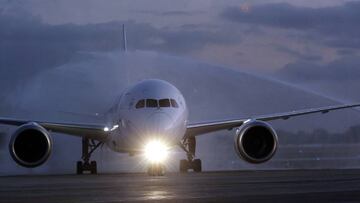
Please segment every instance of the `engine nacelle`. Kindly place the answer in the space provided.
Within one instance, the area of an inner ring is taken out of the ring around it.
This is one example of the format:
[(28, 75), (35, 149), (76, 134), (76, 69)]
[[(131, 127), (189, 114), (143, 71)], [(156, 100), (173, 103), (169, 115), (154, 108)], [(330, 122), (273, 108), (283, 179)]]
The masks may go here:
[(245, 122), (241, 127), (237, 129), (235, 139), (235, 147), (236, 151), (240, 158), (251, 163), (262, 163), (272, 158), (275, 153), (277, 149), (278, 141), (277, 135), (274, 129), (268, 124), (262, 121), (252, 120), (248, 120), (250, 121)]
[(28, 123), (19, 127), (12, 136), (9, 145), (9, 150), (11, 155), (15, 162), (22, 166), (30, 168), (36, 167), (44, 163), (49, 157), (51, 153), (52, 149), (52, 141), (48, 131), (38, 124), (36, 123)]

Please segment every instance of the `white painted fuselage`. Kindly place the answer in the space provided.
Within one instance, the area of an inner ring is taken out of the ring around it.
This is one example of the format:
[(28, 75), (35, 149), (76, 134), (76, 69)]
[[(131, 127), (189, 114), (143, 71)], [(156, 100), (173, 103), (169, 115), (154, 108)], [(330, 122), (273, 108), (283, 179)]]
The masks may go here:
[(147, 143), (157, 139), (171, 148), (179, 144), (184, 136), (186, 130), (188, 115), (188, 111), (184, 97), (176, 87), (167, 82), (160, 80), (145, 80), (124, 91), (118, 103), (112, 110), (111, 115), (111, 123), (107, 129), (110, 135), (106, 142), (110, 149), (118, 152), (133, 153), (142, 151)]

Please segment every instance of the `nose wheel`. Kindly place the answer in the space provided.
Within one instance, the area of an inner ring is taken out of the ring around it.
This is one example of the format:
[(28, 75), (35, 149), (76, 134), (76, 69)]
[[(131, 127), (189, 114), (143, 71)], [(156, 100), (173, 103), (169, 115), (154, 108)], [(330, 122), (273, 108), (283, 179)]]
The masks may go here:
[(200, 159), (195, 159), (193, 160), (180, 160), (180, 166), (179, 168), (181, 173), (184, 173), (188, 172), (189, 169), (191, 169), (195, 172), (202, 172), (202, 164)]
[(153, 176), (163, 176), (165, 173), (165, 168), (163, 164), (159, 163), (151, 163), (150, 165), (149, 163), (148, 169), (147, 171), (148, 175)]
[(180, 160), (179, 169), (180, 173), (184, 173), (189, 172), (187, 171), (191, 169), (195, 172), (202, 172), (202, 163), (200, 159), (194, 159), (195, 155), (196, 147), (196, 141), (194, 137), (190, 138), (185, 139), (181, 146), (183, 148), (187, 155), (187, 160), (183, 159), (184, 160)]

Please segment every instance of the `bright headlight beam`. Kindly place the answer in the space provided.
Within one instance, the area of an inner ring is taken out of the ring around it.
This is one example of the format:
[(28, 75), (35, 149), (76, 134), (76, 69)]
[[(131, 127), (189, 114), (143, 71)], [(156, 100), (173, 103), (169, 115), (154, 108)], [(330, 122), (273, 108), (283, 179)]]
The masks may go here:
[(159, 141), (152, 141), (146, 144), (144, 153), (147, 160), (153, 163), (159, 163), (165, 161), (168, 155), (168, 151), (167, 147), (163, 142)]

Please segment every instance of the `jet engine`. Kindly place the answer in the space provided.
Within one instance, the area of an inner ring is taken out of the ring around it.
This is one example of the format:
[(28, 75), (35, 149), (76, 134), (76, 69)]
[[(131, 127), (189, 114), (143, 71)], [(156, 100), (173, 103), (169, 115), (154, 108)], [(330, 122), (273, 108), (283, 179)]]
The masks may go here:
[(242, 126), (237, 129), (235, 139), (235, 149), (240, 158), (241, 158), (248, 162), (253, 163), (262, 163), (272, 158), (275, 153), (277, 149), (278, 141), (277, 135), (274, 129), (268, 124), (264, 122), (255, 120), (250, 120), (245, 122)]
[(44, 163), (49, 157), (51, 153), (52, 149), (52, 141), (48, 131), (38, 124), (36, 123), (28, 123), (19, 127), (12, 136), (10, 141), (9, 148), (10, 153), (15, 162), (22, 166), (30, 168), (36, 167)]

